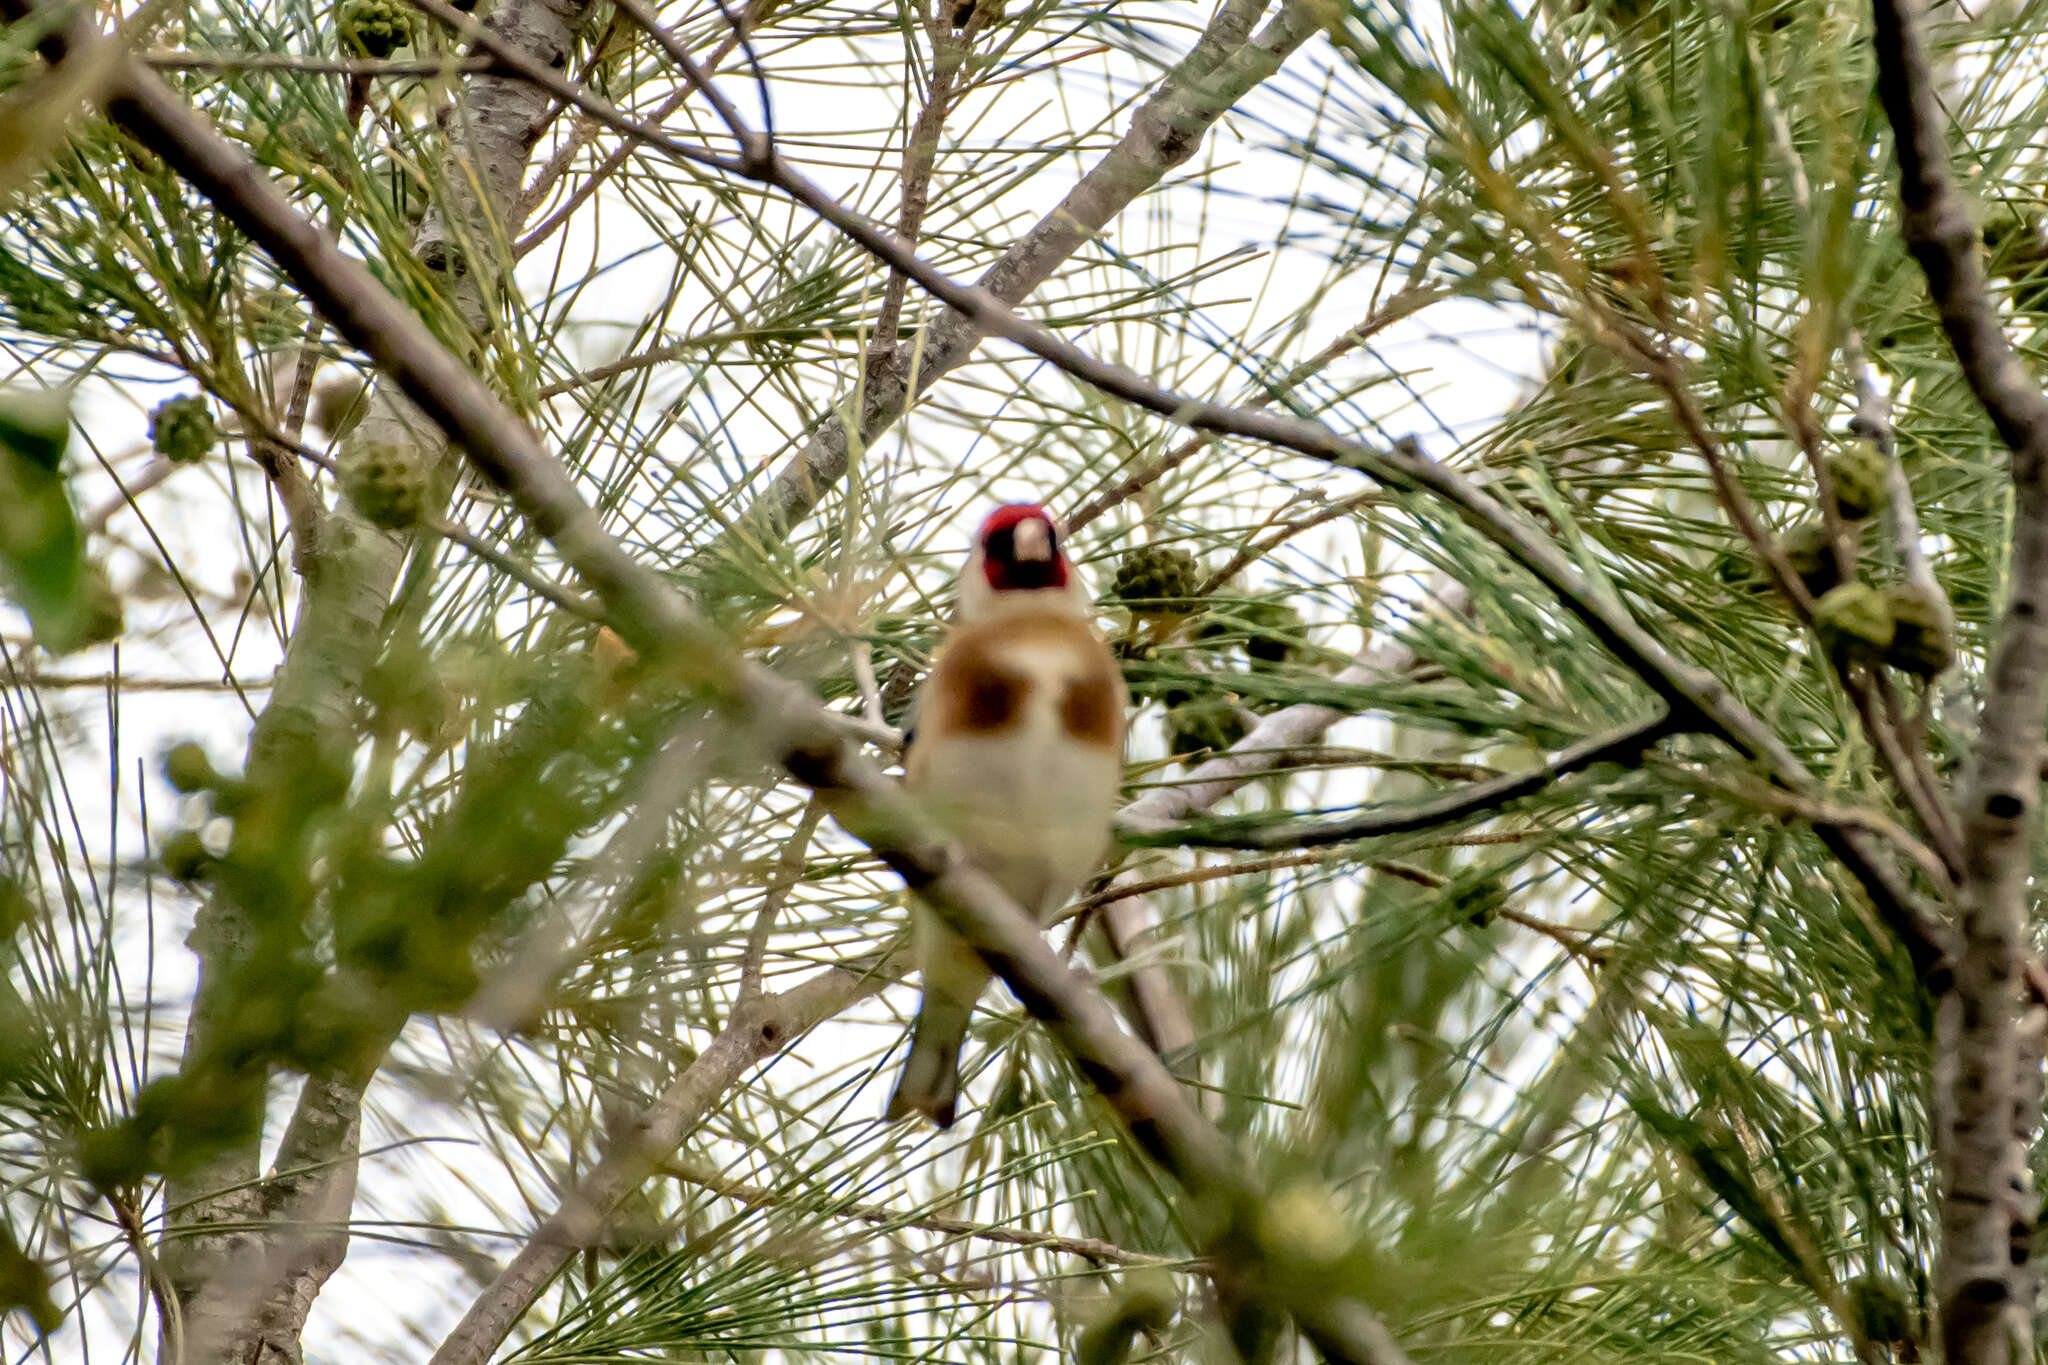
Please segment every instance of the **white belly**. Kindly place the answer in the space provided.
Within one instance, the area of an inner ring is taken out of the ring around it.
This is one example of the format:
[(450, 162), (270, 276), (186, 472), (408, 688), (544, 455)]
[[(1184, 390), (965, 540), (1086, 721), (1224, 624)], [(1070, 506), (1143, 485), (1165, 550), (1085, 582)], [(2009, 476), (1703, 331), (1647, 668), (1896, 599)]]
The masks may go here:
[(936, 819), (965, 844), (978, 863), (1027, 910), (1043, 922), (1058, 912), (1097, 866), (1107, 848), (1121, 773), (1120, 758), (1068, 740), (1050, 709), (1033, 707), (1019, 730), (999, 736), (953, 736), (921, 746), (914, 789)]

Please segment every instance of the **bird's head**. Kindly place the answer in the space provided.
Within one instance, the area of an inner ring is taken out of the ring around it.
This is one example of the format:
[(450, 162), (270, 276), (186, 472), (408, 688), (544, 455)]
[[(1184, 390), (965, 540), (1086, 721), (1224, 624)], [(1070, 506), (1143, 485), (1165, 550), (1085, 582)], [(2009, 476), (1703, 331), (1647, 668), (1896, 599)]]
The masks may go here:
[(1037, 504), (1010, 504), (995, 509), (982, 523), (960, 585), (960, 613), (963, 621), (987, 620), (1013, 610), (1055, 611), (1087, 616), (1091, 601), (1078, 572), (1061, 550), (1058, 530), (1050, 513)]

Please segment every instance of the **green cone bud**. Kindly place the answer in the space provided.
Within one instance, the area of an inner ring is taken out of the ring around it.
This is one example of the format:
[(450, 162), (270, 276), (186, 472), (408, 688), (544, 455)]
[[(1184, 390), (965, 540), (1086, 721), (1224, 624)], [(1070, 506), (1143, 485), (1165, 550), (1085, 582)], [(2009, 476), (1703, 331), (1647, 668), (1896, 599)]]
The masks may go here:
[(358, 375), (350, 373), (324, 381), (314, 391), (308, 418), (311, 424), (338, 441), (350, 435), (368, 409), (367, 383)]
[(1125, 605), (1137, 616), (1182, 616), (1195, 607), (1190, 598), (1200, 584), (1200, 572), (1193, 555), (1186, 550), (1165, 546), (1139, 546), (1126, 551), (1120, 558), (1107, 600)]
[(187, 794), (194, 794), (208, 790), (220, 780), (204, 748), (195, 742), (188, 741), (173, 746), (165, 755), (163, 765), (166, 779), (175, 790)]
[(1140, 1332), (1161, 1332), (1170, 1327), (1179, 1308), (1179, 1299), (1171, 1272), (1156, 1267), (1129, 1271), (1116, 1292), (1096, 1308), (1077, 1340), (1075, 1352), (1076, 1365), (1117, 1365), (1128, 1358)]
[(214, 859), (196, 831), (185, 830), (172, 835), (159, 846), (159, 859), (165, 873), (181, 882), (192, 883), (203, 880)]
[(1170, 752), (1184, 759), (1190, 766), (1211, 752), (1227, 749), (1247, 732), (1246, 721), (1237, 706), (1225, 695), (1193, 698), (1168, 709), (1165, 716)]
[(1872, 441), (1857, 441), (1828, 455), (1826, 462), (1839, 514), (1847, 520), (1861, 520), (1872, 515), (1886, 504), (1889, 494), (1887, 461)]
[(1781, 547), (1795, 573), (1813, 596), (1822, 596), (1840, 583), (1839, 569), (1830, 538), (1823, 523), (1815, 521), (1800, 524), (1787, 530), (1781, 539)]
[(1936, 593), (1905, 584), (1897, 584), (1885, 589), (1886, 602), (1894, 623), (1893, 637), (1883, 653), (1884, 663), (1916, 677), (1931, 678), (1945, 671), (1955, 661), (1956, 647), (1953, 622), (1945, 601)]
[(1278, 666), (1294, 656), (1304, 642), (1302, 618), (1296, 609), (1284, 602), (1272, 601), (1251, 603), (1247, 613), (1253, 624), (1253, 632), (1244, 643), (1245, 652), (1255, 665)]
[(338, 15), (339, 36), (345, 49), (360, 56), (381, 60), (410, 42), (413, 36), (413, 17), (410, 8), (393, 0), (343, 0)]
[(1911, 1335), (1911, 1312), (1904, 1287), (1885, 1276), (1865, 1275), (1853, 1280), (1848, 1287), (1850, 1308), (1865, 1337), (1872, 1342), (1888, 1345), (1908, 1341)]
[(342, 489), (364, 519), (385, 530), (407, 529), (419, 519), (425, 500), (427, 474), (422, 457), (410, 446), (395, 443), (371, 442), (352, 447), (340, 460), (338, 476)]
[(170, 398), (158, 406), (150, 417), (150, 434), (154, 450), (173, 464), (190, 464), (202, 461), (219, 441), (220, 433), (209, 405), (201, 395), (193, 394)]
[(1876, 656), (1892, 643), (1895, 633), (1895, 623), (1884, 591), (1862, 583), (1849, 583), (1833, 588), (1815, 603), (1815, 624), (1823, 642), (1830, 651), (1862, 656)]

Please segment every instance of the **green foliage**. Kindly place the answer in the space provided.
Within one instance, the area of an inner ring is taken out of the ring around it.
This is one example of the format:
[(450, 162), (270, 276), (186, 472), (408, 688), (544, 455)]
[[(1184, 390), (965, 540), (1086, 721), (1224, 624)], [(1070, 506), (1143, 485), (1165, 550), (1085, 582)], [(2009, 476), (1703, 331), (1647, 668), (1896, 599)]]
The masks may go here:
[[(315, 1321), (311, 1355), (420, 1353), (405, 1282), (442, 1301), (522, 1228), (723, 1028), (742, 993), (866, 973), (901, 932), (900, 883), (829, 824), (800, 841), (809, 797), (761, 770), (754, 718), (712, 711), (656, 666), (587, 669), (593, 632), (497, 565), (433, 536), (293, 541), (239, 444), (120, 505), (93, 570), (78, 516), (126, 485), (167, 370), (202, 407), (291, 419), (300, 346), (323, 362), (303, 440), (342, 465), (310, 486), (392, 527), (443, 514), (535, 579), (590, 591), (491, 489), (449, 484), (359, 380), (377, 367), (322, 327), (274, 267), (156, 157), (91, 120), (0, 223), (0, 334), (30, 383), (82, 395), (79, 427), (0, 402), (7, 474), (46, 511), (6, 540), (8, 587), (52, 646), (134, 623), (105, 688), (82, 686), (0, 631), (0, 916), (13, 930), (0, 991), (0, 1131), (11, 1225), (64, 1296), (130, 1301), (174, 1178), (223, 1150), (269, 1156), (304, 1076), (375, 1075), (362, 1164), (348, 1287), (388, 1296), (384, 1322)], [(1864, 1339), (1922, 1353), (1937, 1230), (1924, 1095), (1927, 1002), (1826, 848), (1725, 746), (1680, 734), (1486, 815), (1277, 863), (1174, 851), (1131, 856), (1159, 919), (1128, 961), (1086, 934), (1074, 950), (1121, 999), (1140, 965), (1163, 968), (1192, 1025), (1169, 1054), (1276, 1197), (1265, 1218), (1189, 1206), (1139, 1155), (1047, 1036), (994, 991), (975, 1020), (964, 1122), (945, 1137), (872, 1123), (910, 995), (893, 985), (722, 1088), (615, 1232), (529, 1310), (503, 1358), (1053, 1359), (1061, 1329), (1092, 1360), (1303, 1351), (1272, 1314), (1211, 1308), (1214, 1238), (1259, 1236), (1292, 1276), (1362, 1294), (1418, 1361), (1850, 1361)], [(1565, 554), (1593, 588), (1742, 699), (1843, 807), (1912, 826), (1852, 707), (1722, 509), (1704, 455), (1622, 330), (1672, 357), (1727, 470), (1828, 614), (1830, 639), (1933, 683), (1915, 705), (1938, 773), (1967, 756), (2010, 551), (2009, 479), (1901, 245), (1861, 9), (1561, 1), (1323, 8), (1318, 35), (1147, 197), (1053, 267), (1027, 305), (1078, 343), (1201, 400), (1263, 404), (1377, 443), (1411, 434)], [(380, 77), (376, 118), (352, 125), (342, 80), (231, 57), (459, 52), (401, 4), (191, 8), (161, 42), (225, 58), (164, 75), (531, 424), (611, 531), (759, 658), (845, 712), (906, 719), (978, 508), (1025, 495), (1067, 513), (1186, 447), (1187, 432), (993, 344), (928, 386), (900, 427), (863, 420), (884, 365), (867, 357), (890, 272), (769, 192), (589, 130), (531, 216), (466, 208), (479, 183), (530, 184), (571, 135), (549, 122), (522, 174), (449, 155), (475, 104), (461, 74)], [(1112, 604), (1133, 700), (1130, 795), (1146, 795), (1261, 716), (1306, 703), (1353, 716), (1205, 814), (1239, 826), (1437, 798), (1663, 706), (1557, 598), (1429, 496), (1236, 440), (1208, 439), (1065, 541)], [(976, 21), (918, 249), (958, 278), (977, 278), (1118, 136), (1202, 17), (1154, 5), (1013, 5), (1001, 25)], [(893, 223), (904, 141), (938, 69), (938, 39), (871, 7), (759, 5), (720, 82), (759, 59), (787, 154)], [(2039, 368), (2040, 16), (2022, 7), (1941, 28), (1956, 141), (2026, 364)], [(1808, 406), (1844, 516), (1881, 505), (1840, 342), (1853, 324), (1873, 361), (1948, 615), (1907, 587), (1885, 516), (1862, 521), (1847, 589), (1786, 405)], [(650, 44), (588, 31), (559, 68), (679, 131), (707, 113)], [(771, 473), (848, 415), (862, 434), (807, 516), (751, 520)], [(217, 978), (215, 1040), (185, 1057), (187, 929), (220, 915), (247, 947)], [(724, 21), (667, 7), (660, 17), (708, 61)], [(922, 367), (941, 316), (912, 289), (900, 325)], [(1122, 1251), (1167, 1263), (1121, 1276), (1089, 1323), (1078, 1309)], [(1414, 664), (1367, 680), (1338, 670), (1400, 642)], [(244, 771), (218, 770), (267, 717)], [(605, 165), (597, 193), (536, 234)]]
[(105, 604), (111, 594), (89, 569), (62, 467), (70, 426), (69, 404), (62, 394), (10, 392), (0, 395), (0, 585), (27, 613), (39, 639), (55, 653), (66, 652), (107, 637)]
[(413, 41), (415, 21), (411, 9), (393, 0), (343, 0), (336, 12), (337, 31), (344, 48), (359, 56), (381, 60)]
[(1896, 624), (1887, 595), (1883, 590), (1864, 583), (1845, 583), (1824, 594), (1814, 605), (1815, 626), (1822, 642), (1830, 651), (1865, 657), (1877, 657), (1891, 645), (1896, 631)]

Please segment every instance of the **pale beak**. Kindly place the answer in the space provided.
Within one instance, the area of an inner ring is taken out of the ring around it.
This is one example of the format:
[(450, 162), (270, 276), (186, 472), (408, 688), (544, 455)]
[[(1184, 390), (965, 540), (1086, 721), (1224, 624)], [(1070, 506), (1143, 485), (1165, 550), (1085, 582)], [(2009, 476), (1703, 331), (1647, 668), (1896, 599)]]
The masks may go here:
[(1020, 562), (1042, 562), (1051, 560), (1053, 556), (1053, 545), (1050, 527), (1043, 521), (1032, 519), (1018, 522), (1013, 529), (1013, 558)]

